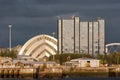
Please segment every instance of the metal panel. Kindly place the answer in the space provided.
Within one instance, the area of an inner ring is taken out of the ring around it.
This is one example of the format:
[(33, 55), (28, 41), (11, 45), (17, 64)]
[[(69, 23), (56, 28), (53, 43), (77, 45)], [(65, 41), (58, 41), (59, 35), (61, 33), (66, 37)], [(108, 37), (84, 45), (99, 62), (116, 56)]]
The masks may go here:
[(88, 22), (80, 22), (80, 52), (83, 53), (88, 53)]
[(72, 19), (68, 20), (63, 20), (63, 53), (74, 53), (74, 20)]
[(75, 53), (79, 53), (79, 24), (80, 20), (79, 22), (79, 17), (75, 17), (75, 22), (74, 20), (75, 24)]
[(104, 47), (105, 43), (105, 31), (104, 33), (105, 29), (104, 31), (105, 27), (105, 24), (103, 19), (98, 19), (99, 25), (99, 52), (100, 54), (104, 54), (104, 49), (105, 45)]

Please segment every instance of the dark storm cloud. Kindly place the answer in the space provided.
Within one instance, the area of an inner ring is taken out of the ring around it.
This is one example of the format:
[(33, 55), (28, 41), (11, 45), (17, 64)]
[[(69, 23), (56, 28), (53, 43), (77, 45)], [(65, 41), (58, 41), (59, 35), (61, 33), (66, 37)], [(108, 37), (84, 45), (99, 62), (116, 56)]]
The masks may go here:
[[(13, 25), (12, 30), (12, 38), (13, 46), (19, 44), (23, 45), (27, 40), (36, 35), (41, 34), (47, 34), (51, 35), (51, 34), (54, 30), (56, 33), (57, 29), (57, 18), (58, 16), (65, 17), (69, 17), (74, 15), (79, 16), (83, 19), (81, 20), (89, 20), (94, 19), (98, 17), (101, 17), (105, 19), (106, 21), (106, 41), (107, 43), (114, 42), (120, 42), (120, 38), (115, 36), (115, 35), (120, 34), (119, 30), (120, 16), (119, 17), (120, 11), (120, 1), (118, 0), (0, 0), (0, 37), (1, 35), (0, 41), (0, 45), (3, 46), (7, 46), (8, 42), (8, 25), (11, 24)], [(115, 32), (112, 31), (115, 30)]]
[(61, 14), (66, 14), (70, 12), (78, 11), (83, 10), (99, 9), (111, 9), (115, 8), (116, 9), (120, 7), (119, 4), (120, 3), (115, 2), (117, 3), (113, 2), (116, 0), (111, 1), (109, 0), (109, 2), (112, 2), (108, 4), (108, 0), (104, 1), (105, 0), (95, 0), (89, 1), (83, 0), (85, 1), (77, 0), (48, 0), (50, 1), (42, 0), (10, 0), (12, 1), (5, 0), (1, 0), (0, 5), (1, 3), (0, 7), (1, 5), (0, 11), (2, 11), (0, 15), (2, 17), (11, 17), (9, 16), (14, 17), (12, 16), (16, 17), (20, 16), (25, 17), (35, 17), (54, 16), (55, 13), (57, 15), (63, 13)]

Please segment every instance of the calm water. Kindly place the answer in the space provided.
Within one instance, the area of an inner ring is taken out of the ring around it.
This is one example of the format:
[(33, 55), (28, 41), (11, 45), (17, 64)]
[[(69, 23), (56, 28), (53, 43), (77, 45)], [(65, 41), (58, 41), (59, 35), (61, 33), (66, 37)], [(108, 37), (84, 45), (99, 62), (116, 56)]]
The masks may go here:
[(82, 77), (78, 78), (68, 78), (56, 79), (42, 79), (44, 78), (38, 79), (34, 79), (30, 78), (26, 79), (21, 79), (15, 78), (17, 79), (13, 78), (7, 78), (3, 79), (1, 78), (0, 80), (120, 80), (120, 77), (115, 78), (117, 77), (105, 78), (95, 78), (89, 77), (87, 78)]

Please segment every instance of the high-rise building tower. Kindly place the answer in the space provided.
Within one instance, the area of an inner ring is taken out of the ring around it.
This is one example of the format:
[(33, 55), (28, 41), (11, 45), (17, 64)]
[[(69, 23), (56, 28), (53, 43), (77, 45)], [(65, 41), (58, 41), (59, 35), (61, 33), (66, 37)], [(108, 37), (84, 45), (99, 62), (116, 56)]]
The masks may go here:
[(87, 21), (83, 22), (78, 18), (80, 17), (73, 17), (70, 19), (65, 19), (59, 18), (58, 21), (58, 52), (61, 53), (85, 53), (94, 55), (98, 54), (102, 54), (104, 53), (105, 37), (105, 24), (104, 19), (99, 18), (95, 21)]

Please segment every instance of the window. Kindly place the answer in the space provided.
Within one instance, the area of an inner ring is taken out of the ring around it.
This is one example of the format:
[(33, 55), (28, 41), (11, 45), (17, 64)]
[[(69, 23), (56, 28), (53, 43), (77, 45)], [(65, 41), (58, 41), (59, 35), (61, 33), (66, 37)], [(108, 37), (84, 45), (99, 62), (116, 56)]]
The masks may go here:
[(90, 61), (87, 61), (87, 63), (90, 63)]
[(98, 51), (95, 51), (95, 54), (98, 54)]
[(65, 51), (68, 51), (67, 47), (66, 49), (65, 47)]
[(74, 37), (71, 38), (74, 39)]
[(98, 48), (98, 46), (95, 46), (95, 48)]
[(75, 53), (79, 53), (79, 51), (75, 51)]
[(95, 41), (95, 43), (98, 43), (98, 41)]

